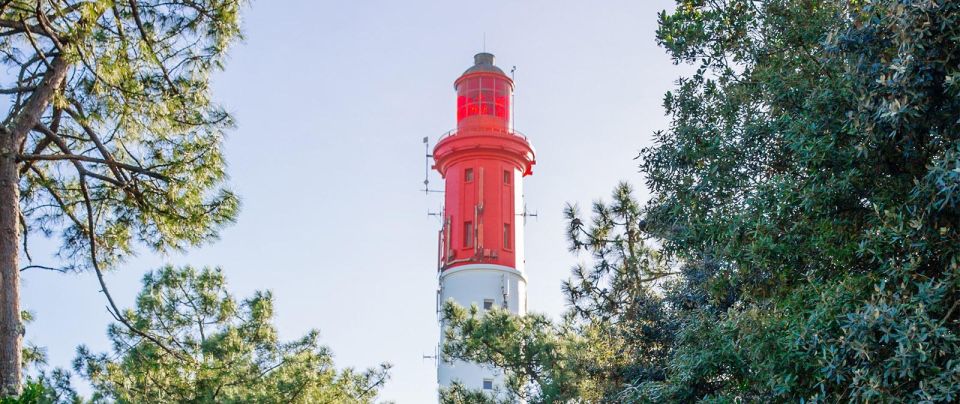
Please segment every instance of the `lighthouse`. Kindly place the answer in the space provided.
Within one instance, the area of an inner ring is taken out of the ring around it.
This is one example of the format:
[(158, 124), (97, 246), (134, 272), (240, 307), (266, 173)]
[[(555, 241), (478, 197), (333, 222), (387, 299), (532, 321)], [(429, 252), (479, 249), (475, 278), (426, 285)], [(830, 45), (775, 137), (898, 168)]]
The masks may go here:
[[(451, 299), (464, 307), (475, 305), (484, 311), (499, 307), (521, 316), (527, 309), (524, 249), (524, 223), (523, 178), (531, 174), (535, 159), (534, 149), (526, 137), (513, 129), (511, 121), (514, 84), (512, 79), (494, 64), (494, 55), (485, 52), (474, 55), (474, 64), (453, 82), (456, 93), (456, 128), (441, 136), (433, 151), (434, 167), (444, 179), (444, 205), (438, 243), (438, 305)], [(477, 364), (440, 358), (437, 371), (440, 387), (448, 387), (457, 380), (466, 387), (491, 392), (503, 386), (504, 377), (498, 369)], [(441, 345), (444, 325), (441, 318)]]

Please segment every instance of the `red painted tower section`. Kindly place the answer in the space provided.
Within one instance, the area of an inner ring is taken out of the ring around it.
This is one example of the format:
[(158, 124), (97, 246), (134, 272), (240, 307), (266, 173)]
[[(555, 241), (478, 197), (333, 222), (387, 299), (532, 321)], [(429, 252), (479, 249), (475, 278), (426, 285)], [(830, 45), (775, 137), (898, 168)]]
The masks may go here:
[(457, 127), (443, 136), (434, 147), (435, 168), (445, 180), (445, 198), (443, 222), (439, 239), (439, 269), (443, 271), (467, 264), (493, 264), (522, 269), (522, 234), (522, 177), (532, 174), (532, 167), (535, 163), (535, 151), (524, 135), (513, 130), (510, 123), (513, 80), (493, 64), (493, 54), (481, 53), (475, 56), (475, 64), (461, 75), (454, 83), (457, 94)]

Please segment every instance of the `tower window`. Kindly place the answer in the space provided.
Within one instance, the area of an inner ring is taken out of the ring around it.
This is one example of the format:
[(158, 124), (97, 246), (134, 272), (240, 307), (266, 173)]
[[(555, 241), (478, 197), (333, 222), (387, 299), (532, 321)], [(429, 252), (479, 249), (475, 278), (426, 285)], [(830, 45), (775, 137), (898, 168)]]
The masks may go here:
[(483, 382), (483, 389), (486, 390), (493, 390), (493, 380), (491, 379), (484, 379)]
[(504, 170), (503, 173), (503, 181), (504, 185), (509, 185), (511, 184), (512, 174), (509, 170)]
[(474, 178), (474, 172), (472, 168), (466, 168), (464, 172), (464, 181), (467, 182), (472, 182)]
[(493, 299), (484, 299), (483, 302), (483, 309), (486, 310), (491, 310), (493, 307), (494, 303)]
[(473, 236), (474, 232), (473, 223), (467, 220), (464, 224), (463, 244), (464, 248), (468, 248), (473, 247)]
[(512, 248), (511, 241), (511, 225), (506, 223), (503, 226), (503, 248), (507, 249), (511, 249)]

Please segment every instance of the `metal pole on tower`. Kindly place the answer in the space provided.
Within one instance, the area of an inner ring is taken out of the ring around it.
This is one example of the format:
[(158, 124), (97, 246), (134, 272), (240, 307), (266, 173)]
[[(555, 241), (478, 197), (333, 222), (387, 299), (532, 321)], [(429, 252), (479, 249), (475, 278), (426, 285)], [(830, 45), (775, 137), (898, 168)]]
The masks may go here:
[[(515, 122), (516, 114), (515, 91), (511, 91), (511, 109), (510, 113), (511, 121), (511, 130), (515, 130), (516, 127)], [(514, 87), (516, 85), (515, 72), (517, 68), (514, 64), (511, 69), (510, 74), (511, 72), (511, 79), (514, 83)]]

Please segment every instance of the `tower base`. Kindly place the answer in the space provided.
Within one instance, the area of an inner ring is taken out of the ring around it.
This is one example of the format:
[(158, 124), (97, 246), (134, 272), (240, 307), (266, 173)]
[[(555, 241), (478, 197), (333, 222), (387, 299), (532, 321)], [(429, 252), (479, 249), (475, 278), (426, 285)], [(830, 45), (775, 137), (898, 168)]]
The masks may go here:
[[(496, 307), (505, 308), (514, 314), (523, 315), (527, 310), (526, 285), (527, 281), (525, 275), (516, 269), (505, 266), (492, 264), (467, 264), (442, 271), (439, 279), (438, 306), (451, 299), (461, 306), (468, 307), (475, 305), (481, 310)], [(449, 387), (457, 380), (467, 388), (484, 390), (492, 393), (498, 390), (503, 390), (504, 380), (502, 372), (495, 368), (462, 361), (449, 361), (441, 355), (438, 367), (438, 382), (441, 387)], [(441, 347), (444, 340), (445, 321), (441, 320)]]

